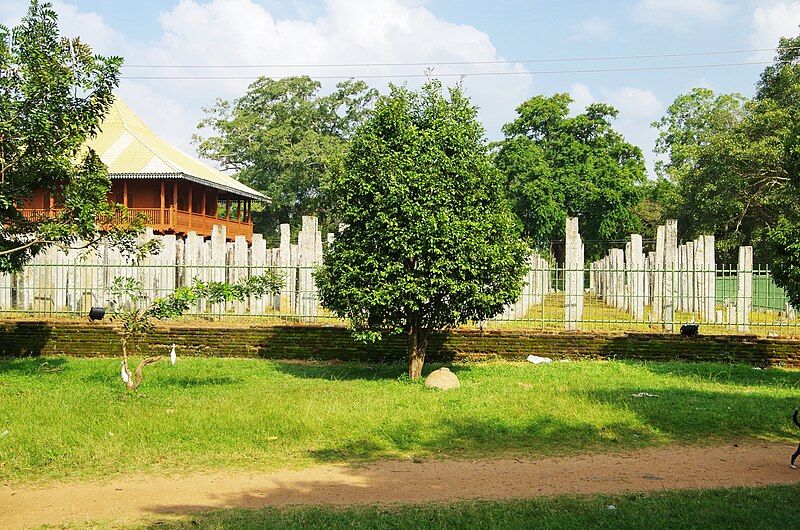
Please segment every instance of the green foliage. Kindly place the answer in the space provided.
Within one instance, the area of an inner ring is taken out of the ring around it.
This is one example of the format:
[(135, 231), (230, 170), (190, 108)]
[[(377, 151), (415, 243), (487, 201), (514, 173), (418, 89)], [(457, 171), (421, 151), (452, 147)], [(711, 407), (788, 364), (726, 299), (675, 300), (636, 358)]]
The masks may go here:
[(611, 122), (618, 112), (607, 104), (592, 104), (581, 114), (569, 118), (569, 105), (573, 100), (566, 94), (557, 94), (551, 97), (535, 96), (517, 108), (518, 118), (504, 127), (505, 140), (500, 143), (494, 163), (504, 173), (509, 197), (524, 228), (524, 233), (536, 246), (547, 249), (551, 241), (563, 240), (566, 216), (580, 217), (582, 235), (587, 242), (587, 259), (604, 251), (598, 241), (623, 239), (641, 228), (641, 223), (632, 210), (640, 202), (642, 185), (646, 180), (644, 159), (640, 149), (628, 143), (612, 127)]
[[(59, 37), (56, 15), (49, 3), (33, 0), (20, 25), (12, 29), (0, 26), (0, 271), (16, 270), (49, 245), (72, 246), (80, 242), (96, 243), (102, 235), (108, 235), (113, 243), (128, 251), (152, 251), (135, 247), (135, 237), (142, 227), (141, 220), (134, 219), (122, 224), (110, 222), (122, 213), (120, 208), (106, 203), (111, 184), (105, 167), (93, 152), (82, 149), (85, 141), (96, 133), (100, 122), (113, 101), (113, 91), (118, 84), (122, 58), (94, 56), (90, 48), (78, 38), (70, 39)], [(37, 190), (49, 190), (61, 211), (57, 217), (46, 219), (27, 219), (16, 209), (31, 200)]]
[(379, 98), (374, 115), (356, 132), (344, 169), (330, 182), (334, 215), (346, 225), (324, 257), (324, 267), (316, 274), (322, 303), (338, 316), (350, 319), (354, 330), (371, 336), (383, 330), (402, 331), (413, 335), (494, 316), (519, 296), (526, 252), (504, 198), (501, 177), (491, 165), (481, 126), (476, 118), (476, 110), (457, 86), (444, 96), (440, 82), (430, 81), (418, 93), (392, 85), (390, 95)]
[(758, 177), (753, 173), (748, 174), (747, 169), (759, 167), (770, 155), (749, 139), (747, 122), (752, 119), (753, 103), (738, 94), (715, 95), (710, 89), (695, 89), (689, 93), (678, 97), (669, 108), (666, 115), (653, 125), (660, 130), (655, 152), (667, 158), (656, 163), (659, 176), (672, 182), (677, 188), (676, 199), (668, 209), (676, 219), (683, 239), (690, 239), (704, 233), (715, 233), (722, 244), (721, 250), (734, 250), (739, 244), (752, 239), (753, 231), (763, 224), (759, 210), (750, 207), (754, 199), (764, 201), (753, 193), (769, 193), (769, 189), (758, 190), (748, 182)]
[(280, 223), (298, 225), (302, 215), (319, 215), (323, 225), (328, 226), (331, 221), (327, 206), (320, 198), (332, 174), (337, 171), (346, 152), (352, 132), (367, 116), (377, 93), (363, 82), (350, 80), (339, 83), (332, 94), (320, 96), (321, 83), (304, 76), (279, 79), (262, 78), (252, 83), (244, 96), (232, 102), (219, 100), (214, 108), (206, 109), (207, 117), (199, 126), (210, 128), (214, 135), (207, 138), (195, 137), (201, 155), (219, 162), (224, 168), (237, 171), (240, 179), (272, 198), (260, 213), (254, 210), (254, 218), (257, 228), (266, 231), (275, 230)]
[(669, 157), (660, 167), (660, 173), (677, 185), (679, 197), (675, 207), (683, 237), (690, 237), (709, 231), (717, 236), (723, 259), (734, 260), (738, 245), (750, 244), (754, 246), (756, 260), (772, 264), (777, 284), (785, 288), (794, 305), (800, 304), (800, 247), (796, 244), (800, 233), (800, 178), (797, 173), (800, 168), (800, 63), (800, 38), (782, 39), (775, 62), (765, 69), (758, 84), (756, 97), (751, 101), (739, 95), (716, 95), (708, 89), (697, 89), (676, 99), (665, 117), (654, 124), (661, 130), (656, 151)]
[(277, 294), (284, 283), (280, 275), (271, 272), (260, 275), (244, 278), (233, 284), (221, 282), (205, 282), (195, 279), (193, 285), (180, 287), (168, 296), (157, 298), (148, 304), (141, 282), (134, 278), (116, 276), (108, 290), (111, 319), (119, 322), (122, 327), (123, 350), (127, 356), (127, 346), (131, 345), (138, 351), (138, 339), (154, 331), (154, 320), (165, 320), (182, 316), (196, 303), (202, 301), (213, 304), (244, 300), (250, 297), (259, 297), (269, 294)]

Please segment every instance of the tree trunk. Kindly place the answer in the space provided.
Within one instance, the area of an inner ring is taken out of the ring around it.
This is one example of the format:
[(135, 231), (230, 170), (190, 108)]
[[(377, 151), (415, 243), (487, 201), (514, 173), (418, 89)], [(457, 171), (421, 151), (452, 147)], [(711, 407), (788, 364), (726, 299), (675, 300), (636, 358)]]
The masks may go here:
[(417, 326), (412, 325), (409, 329), (408, 334), (408, 371), (409, 377), (413, 380), (418, 380), (421, 376), (424, 363), (427, 344), (428, 331), (421, 329)]
[(151, 364), (157, 362), (161, 360), (161, 356), (156, 356), (154, 357), (149, 357), (142, 360), (136, 370), (132, 381), (129, 381), (128, 386), (129, 390), (136, 390), (140, 385), (143, 379), (143, 370), (146, 365)]

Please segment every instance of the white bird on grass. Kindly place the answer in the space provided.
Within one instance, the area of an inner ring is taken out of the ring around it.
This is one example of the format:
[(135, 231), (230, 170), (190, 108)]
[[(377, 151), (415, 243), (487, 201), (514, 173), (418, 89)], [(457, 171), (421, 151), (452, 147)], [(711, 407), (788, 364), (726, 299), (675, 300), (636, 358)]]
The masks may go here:
[(170, 361), (172, 365), (175, 365), (176, 361), (176, 345), (173, 343), (171, 352), (170, 357)]
[(128, 384), (130, 380), (127, 369), (126, 362), (122, 361), (121, 373), (121, 377), (123, 381), (126, 385)]

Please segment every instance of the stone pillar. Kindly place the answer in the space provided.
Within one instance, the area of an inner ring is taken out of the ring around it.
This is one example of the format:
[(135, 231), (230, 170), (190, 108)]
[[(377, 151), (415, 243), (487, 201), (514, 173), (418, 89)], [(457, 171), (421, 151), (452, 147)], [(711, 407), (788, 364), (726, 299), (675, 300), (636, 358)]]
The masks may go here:
[(613, 273), (612, 271), (613, 283), (613, 297), (612, 304), (616, 309), (624, 310), (625, 306), (625, 264), (624, 251), (621, 249), (611, 249), (612, 263)]
[(565, 277), (565, 293), (564, 297), (565, 321), (565, 328), (570, 331), (579, 329), (582, 317), (583, 303), (583, 276), (584, 272), (583, 253), (583, 245), (579, 233), (578, 218), (572, 218), (568, 217), (566, 221), (566, 249), (564, 273)]
[(658, 226), (657, 229), (655, 259), (653, 266), (654, 281), (653, 286), (653, 298), (652, 311), (653, 319), (657, 322), (663, 321), (664, 290), (665, 268), (665, 226)]
[(644, 260), (642, 236), (638, 234), (632, 234), (630, 244), (630, 277), (629, 281), (630, 285), (630, 311), (634, 321), (644, 321), (645, 294), (645, 265)]
[(704, 286), (703, 299), (705, 309), (704, 314), (710, 324), (717, 322), (716, 299), (716, 271), (715, 248), (715, 237), (712, 235), (703, 236), (704, 252), (704, 280), (703, 282)]
[(317, 315), (318, 306), (316, 288), (313, 276), (313, 268), (321, 263), (322, 248), (321, 235), (318, 229), (318, 221), (316, 217), (310, 216), (302, 216), (302, 227), (298, 239), (299, 284), (298, 295), (301, 301), (298, 305), (301, 316), (313, 317)]
[[(231, 283), (235, 283), (246, 280), (249, 276), (249, 251), (247, 241), (244, 235), (240, 235), (235, 238), (233, 249), (233, 260), (231, 272)], [(247, 300), (235, 302), (234, 306), (237, 315), (244, 315), (247, 311)]]
[(694, 313), (699, 314), (701, 319), (704, 320), (707, 318), (705, 302), (705, 249), (704, 236), (700, 236), (694, 243), (694, 290), (693, 294), (694, 302)]
[[(261, 276), (266, 272), (267, 256), (266, 242), (261, 234), (253, 234), (250, 253), (250, 272), (252, 276)], [(253, 315), (263, 315), (270, 299), (271, 295), (265, 295), (263, 296), (250, 296), (250, 313)]]
[(742, 332), (749, 331), (750, 318), (752, 310), (753, 300), (753, 246), (744, 246), (739, 248), (738, 270), (737, 273), (738, 284), (737, 301), (738, 331)]
[[(217, 225), (212, 226), (211, 245), (211, 253), (210, 262), (208, 265), (209, 269), (210, 279), (215, 282), (225, 282), (227, 278), (227, 234), (227, 230), (225, 226)], [(220, 315), (225, 309), (223, 303), (213, 305), (211, 310)]]
[(695, 312), (695, 242), (687, 242), (686, 247), (686, 306), (685, 310), (691, 313)]
[(280, 233), (279, 262), (278, 272), (284, 277), (285, 283), (281, 294), (280, 311), (285, 312), (293, 312), (295, 307), (295, 298), (296, 270), (292, 267), (291, 244), (291, 229), (289, 224), (280, 224)]
[(664, 330), (670, 332), (674, 331), (675, 309), (677, 296), (676, 295), (678, 259), (677, 252), (677, 220), (668, 220), (665, 229), (665, 249), (664, 262), (665, 268), (662, 318), (664, 322)]

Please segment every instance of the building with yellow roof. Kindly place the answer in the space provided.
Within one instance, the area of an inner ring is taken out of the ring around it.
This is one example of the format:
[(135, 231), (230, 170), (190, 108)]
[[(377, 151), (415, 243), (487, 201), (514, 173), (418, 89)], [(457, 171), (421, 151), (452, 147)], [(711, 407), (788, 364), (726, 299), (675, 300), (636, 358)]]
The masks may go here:
[[(268, 200), (265, 196), (213, 167), (181, 151), (157, 136), (121, 99), (117, 98), (100, 128), (99, 134), (87, 143), (107, 166), (113, 186), (109, 199), (127, 206), (132, 212), (144, 215), (155, 232), (184, 235), (191, 231), (209, 237), (214, 224), (226, 227), (228, 239), (243, 234), (249, 241), (254, 231), (250, 214), (252, 201)], [(25, 215), (36, 216), (55, 210), (53, 198), (48, 191), (42, 191), (24, 210)]]

